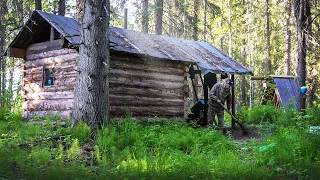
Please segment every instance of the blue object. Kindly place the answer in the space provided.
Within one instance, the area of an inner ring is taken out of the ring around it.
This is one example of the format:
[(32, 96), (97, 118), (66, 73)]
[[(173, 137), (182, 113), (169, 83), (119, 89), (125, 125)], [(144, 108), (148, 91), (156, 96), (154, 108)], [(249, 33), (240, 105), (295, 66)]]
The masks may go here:
[(205, 103), (204, 99), (200, 99), (201, 104), (204, 104)]
[(301, 92), (302, 95), (306, 95), (307, 89), (308, 88), (304, 86), (300, 88)]
[(52, 82), (50, 78), (48, 81), (48, 85), (52, 85)]

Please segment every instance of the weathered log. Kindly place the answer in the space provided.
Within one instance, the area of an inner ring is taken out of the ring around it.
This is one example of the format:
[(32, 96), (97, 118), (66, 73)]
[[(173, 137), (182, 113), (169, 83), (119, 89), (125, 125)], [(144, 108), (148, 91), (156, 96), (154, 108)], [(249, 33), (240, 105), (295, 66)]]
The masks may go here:
[(74, 92), (72, 91), (64, 91), (62, 92), (47, 92), (29, 93), (27, 94), (23, 97), (27, 100), (52, 100), (69, 99), (74, 99)]
[(121, 61), (117, 59), (111, 59), (110, 66), (111, 69), (118, 69), (129, 70), (133, 70), (145, 72), (156, 72), (165, 74), (178, 75), (182, 75), (184, 71), (182, 70), (184, 69), (173, 66), (175, 67), (166, 67), (153, 65), (149, 65), (143, 64), (140, 62), (133, 62)]
[(132, 77), (133, 78), (121, 78), (123, 77), (115, 78), (111, 78), (110, 76), (110, 83), (121, 86), (122, 85), (139, 88), (151, 88), (170, 89), (176, 89), (183, 88), (183, 83), (171, 82), (165, 81), (161, 81), (144, 79), (140, 79)]
[(110, 72), (110, 77), (123, 77), (128, 78), (132, 77), (142, 79), (149, 79), (165, 81), (178, 82), (182, 82), (184, 81), (184, 77), (183, 76), (167, 74), (160, 73), (154, 72), (146, 72), (134, 70), (129, 70), (115, 69), (111, 69)]
[[(43, 92), (50, 92), (67, 91), (73, 91), (74, 89), (74, 85), (58, 86), (46, 86), (42, 87), (41, 88), (42, 84), (37, 84), (36, 86), (31, 84), (34, 84), (36, 83), (32, 83), (30, 84), (26, 84), (23, 88), (26, 92), (26, 93)], [(31, 86), (29, 85), (33, 85), (32, 86)]]
[(35, 100), (25, 101), (23, 104), (23, 109), (30, 111), (59, 111), (70, 110), (73, 108), (73, 104), (74, 100), (72, 99), (66, 99), (62, 100)]
[(37, 59), (47, 58), (49, 57), (53, 57), (59, 55), (74, 54), (78, 54), (78, 52), (74, 49), (62, 48), (64, 49), (50, 51), (38, 53), (38, 54), (27, 55), (26, 58), (29, 61)]
[(158, 115), (167, 116), (180, 116), (182, 117), (184, 113), (183, 110), (183, 106), (179, 107), (163, 107), (147, 106), (143, 107), (125, 106), (110, 106), (110, 114), (115, 115), (117, 116), (127, 114), (125, 113), (130, 112), (134, 115), (132, 116), (154, 116)]
[(160, 97), (156, 98), (145, 97), (137, 96), (117, 95), (110, 94), (109, 98), (111, 107), (112, 106), (136, 106), (134, 107), (143, 106), (168, 106), (166, 107), (173, 106), (183, 106), (183, 99), (173, 98), (167, 99), (169, 98), (164, 98)]
[(183, 98), (183, 93), (182, 89), (172, 89), (170, 90), (161, 88), (157, 89), (143, 88), (137, 88), (125, 86), (121, 86), (113, 84), (110, 84), (110, 90), (109, 88), (110, 94), (111, 95), (128, 95), (140, 97), (152, 97), (157, 98), (155, 97), (170, 98), (179, 98), (177, 99)]
[(42, 66), (48, 64), (56, 64), (66, 62), (76, 61), (79, 55), (75, 53), (71, 53), (73, 54), (67, 54), (61, 55), (57, 54), (57, 56), (43, 58), (35, 60), (31, 60), (27, 59), (27, 61), (25, 63), (25, 67), (28, 68), (33, 67), (37, 67)]
[(63, 44), (63, 39), (60, 39), (56, 40), (50, 41), (38, 43), (29, 45), (26, 51), (27, 56), (28, 55), (33, 54), (38, 54), (45, 51), (49, 51), (58, 50), (62, 48)]
[(43, 117), (49, 115), (55, 115), (59, 117), (61, 117), (62, 120), (66, 120), (66, 119), (70, 118), (72, 111), (73, 110), (68, 110), (64, 111), (26, 111), (23, 113), (23, 117), (25, 118), (29, 118), (35, 116)]
[(141, 64), (149, 66), (149, 65), (156, 66), (177, 68), (181, 68), (182, 69), (185, 65), (182, 63), (178, 61), (170, 61), (152, 57), (135, 56), (133, 55), (129, 56), (125, 54), (113, 53), (111, 56), (111, 63), (113, 60), (117, 60), (124, 63), (127, 62), (133, 63), (136, 64)]

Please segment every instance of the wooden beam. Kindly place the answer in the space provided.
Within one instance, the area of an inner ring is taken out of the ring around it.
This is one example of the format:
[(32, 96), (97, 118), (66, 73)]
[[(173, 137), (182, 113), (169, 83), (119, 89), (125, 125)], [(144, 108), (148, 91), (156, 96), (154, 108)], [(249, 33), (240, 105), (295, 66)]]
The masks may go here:
[(264, 80), (267, 78), (263, 76), (252, 76), (251, 75), (250, 80)]
[(24, 58), (25, 60), (26, 54), (26, 49), (19, 48), (9, 47), (7, 51), (7, 56), (11, 57), (20, 58)]

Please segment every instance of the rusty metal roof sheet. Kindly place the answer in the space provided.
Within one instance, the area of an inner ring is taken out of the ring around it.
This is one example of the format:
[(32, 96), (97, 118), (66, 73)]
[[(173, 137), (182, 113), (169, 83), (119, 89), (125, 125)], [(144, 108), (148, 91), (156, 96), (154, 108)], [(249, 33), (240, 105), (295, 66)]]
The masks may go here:
[[(252, 74), (252, 72), (240, 63), (231, 58), (223, 52), (206, 42), (201, 42), (170, 37), (159, 35), (146, 34), (130, 30), (114, 27), (110, 27), (110, 42), (111, 48), (115, 51), (124, 52), (143, 55), (152, 58), (159, 58), (163, 59), (181, 61), (189, 63), (197, 63), (204, 74), (211, 72), (218, 74), (226, 72), (232, 74)], [(67, 17), (46, 13), (38, 10), (33, 13), (38, 14), (50, 24), (73, 46), (78, 46), (80, 42), (80, 25), (76, 20)], [(22, 39), (27, 39), (24, 37), (16, 37), (14, 41), (9, 46), (18, 47), (17, 42)], [(24, 31), (25, 29), (20, 30)]]
[(300, 92), (299, 91), (298, 85), (297, 85), (295, 80), (294, 77), (273, 77), (273, 80), (276, 84), (276, 86), (280, 95), (281, 103), (285, 106), (283, 107), (288, 107), (289, 103), (290, 104), (294, 107), (292, 108), (298, 109), (298, 107), (297, 103), (299, 99)]

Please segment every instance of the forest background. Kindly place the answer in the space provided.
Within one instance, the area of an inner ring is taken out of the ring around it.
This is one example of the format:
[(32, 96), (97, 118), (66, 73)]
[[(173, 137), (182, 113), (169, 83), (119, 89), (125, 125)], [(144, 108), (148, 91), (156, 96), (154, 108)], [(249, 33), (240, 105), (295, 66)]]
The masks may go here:
[[(192, 40), (209, 42), (252, 70), (255, 75), (297, 75), (298, 63), (298, 36), (294, 2), (290, 0), (220, 0), (216, 1), (206, 0), (111, 0), (111, 12), (110, 25), (120, 27), (127, 26), (128, 29), (152, 34), (158, 34)], [(10, 58), (2, 56), (8, 45), (16, 35), (29, 17), (35, 6), (35, 0), (0, 0), (0, 7), (0, 49), (1, 71), (0, 86), (2, 107), (15, 108), (16, 104), (13, 100), (19, 95), (21, 88), (21, 77), (19, 69), (23, 63), (21, 59)], [(320, 29), (320, 1), (312, 0), (310, 4), (311, 20), (307, 36), (306, 73), (306, 84), (308, 88), (307, 105), (311, 106), (319, 101), (319, 81), (320, 53), (319, 49)], [(248, 76), (236, 76), (236, 98), (237, 106), (249, 105), (249, 95), (250, 81)], [(59, 0), (42, 0), (42, 11), (58, 14)], [(66, 0), (66, 16), (76, 18), (76, 0)], [(258, 103), (262, 90), (260, 81), (253, 84), (255, 94), (253, 104)], [(126, 22), (124, 17), (127, 10), (130, 18)]]

